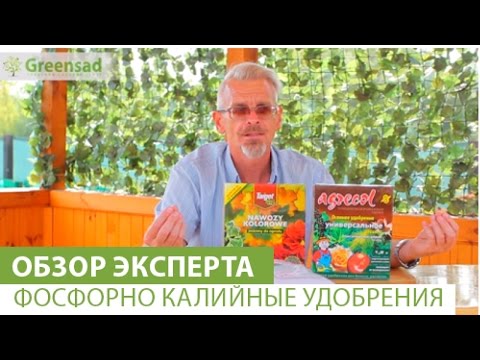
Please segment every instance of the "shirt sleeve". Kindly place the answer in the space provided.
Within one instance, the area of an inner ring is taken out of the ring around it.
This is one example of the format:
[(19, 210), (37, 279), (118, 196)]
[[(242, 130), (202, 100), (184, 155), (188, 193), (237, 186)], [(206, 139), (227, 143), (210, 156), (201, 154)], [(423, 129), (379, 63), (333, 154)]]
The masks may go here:
[(185, 239), (188, 243), (192, 237), (200, 222), (200, 201), (199, 186), (195, 180), (194, 174), (189, 172), (185, 169), (178, 165), (175, 165), (171, 172), (169, 180), (163, 197), (154, 209), (157, 217), (163, 210), (172, 205), (176, 205), (183, 216), (186, 226)]
[(325, 184), (335, 184), (335, 182), (332, 176), (329, 171), (325, 168)]
[(318, 168), (318, 169), (315, 173), (314, 184), (335, 184), (335, 182), (332, 176), (325, 165), (317, 160)]

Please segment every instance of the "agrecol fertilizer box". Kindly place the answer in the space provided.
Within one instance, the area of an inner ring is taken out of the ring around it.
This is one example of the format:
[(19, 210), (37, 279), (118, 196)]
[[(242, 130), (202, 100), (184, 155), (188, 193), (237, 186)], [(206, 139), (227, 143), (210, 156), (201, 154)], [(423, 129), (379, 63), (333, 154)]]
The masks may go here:
[(388, 279), (390, 275), (390, 251), (392, 231), (393, 196), (393, 187), (380, 185), (324, 185), (316, 184), (314, 194), (314, 210), (313, 239), (311, 249), (311, 267), (312, 271), (331, 278), (374, 279)]

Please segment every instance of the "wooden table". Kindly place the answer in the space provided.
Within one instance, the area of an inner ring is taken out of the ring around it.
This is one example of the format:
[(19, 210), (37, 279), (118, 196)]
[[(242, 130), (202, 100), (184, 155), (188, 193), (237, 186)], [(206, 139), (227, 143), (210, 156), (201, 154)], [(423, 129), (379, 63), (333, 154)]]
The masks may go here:
[[(320, 277), (317, 275), (311, 275), (314, 274), (303, 266), (300, 266), (286, 262), (277, 262), (274, 271), (276, 283), (321, 283), (322, 279), (326, 279), (322, 276)], [(341, 279), (327, 279), (327, 282), (333, 282), (337, 284), (415, 284), (417, 279), (408, 271), (402, 268), (396, 268), (391, 271), (390, 279), (386, 280), (363, 280)], [(282, 263), (282, 267), (278, 266)]]
[(410, 272), (405, 269), (401, 268), (392, 269), (389, 280), (362, 280), (340, 279), (330, 279), (334, 282), (338, 284), (415, 284), (416, 282), (415, 276), (413, 276)]
[(455, 284), (456, 292), (456, 311), (457, 315), (478, 315), (478, 265), (421, 265), (416, 268), (408, 271), (415, 277), (417, 283), (422, 284)]
[(390, 280), (360, 280), (338, 279), (331, 279), (338, 284), (416, 284), (455, 284), (456, 292), (456, 315), (478, 315), (478, 265), (421, 265), (411, 270), (400, 268), (392, 269)]
[[(461, 315), (478, 315), (478, 265), (421, 265), (411, 270), (400, 268), (392, 269), (390, 279), (388, 280), (362, 280), (340, 279), (329, 279), (337, 284), (441, 284), (455, 284), (456, 292), (456, 314)], [(312, 276), (307, 277), (303, 274), (307, 271), (304, 267), (299, 267), (305, 271), (299, 273), (300, 279), (290, 276), (284, 279), (278, 279), (276, 276), (276, 282), (279, 280), (287, 280), (282, 283), (310, 283)], [(318, 278), (323, 280), (323, 277)]]

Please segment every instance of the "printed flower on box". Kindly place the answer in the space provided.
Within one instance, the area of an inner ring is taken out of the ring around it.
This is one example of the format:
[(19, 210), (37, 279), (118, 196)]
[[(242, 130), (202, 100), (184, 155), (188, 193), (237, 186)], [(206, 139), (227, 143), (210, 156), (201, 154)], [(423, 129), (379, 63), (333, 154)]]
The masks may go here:
[(274, 248), (274, 258), (279, 259), (284, 259), (303, 263), (305, 259), (305, 190), (303, 184), (225, 184), (225, 246), (269, 246)]

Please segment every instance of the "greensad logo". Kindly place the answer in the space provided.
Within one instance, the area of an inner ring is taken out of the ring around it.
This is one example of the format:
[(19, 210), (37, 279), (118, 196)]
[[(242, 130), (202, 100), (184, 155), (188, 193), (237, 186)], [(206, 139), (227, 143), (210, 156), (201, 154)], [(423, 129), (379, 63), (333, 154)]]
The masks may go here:
[(25, 65), (28, 72), (35, 73), (45, 72), (50, 73), (94, 73), (98, 73), (102, 71), (102, 66), (103, 66), (101, 58), (93, 62), (83, 61), (58, 61), (54, 62), (50, 61), (40, 61), (35, 58), (31, 58), (26, 61)]
[(15, 77), (16, 73), (20, 70), (21, 61), (18, 57), (10, 56), (3, 62), (3, 68), (6, 72), (10, 73), (12, 77)]
[(113, 53), (17, 53), (13, 54), (0, 53), (0, 80), (105, 80), (113, 79)]

